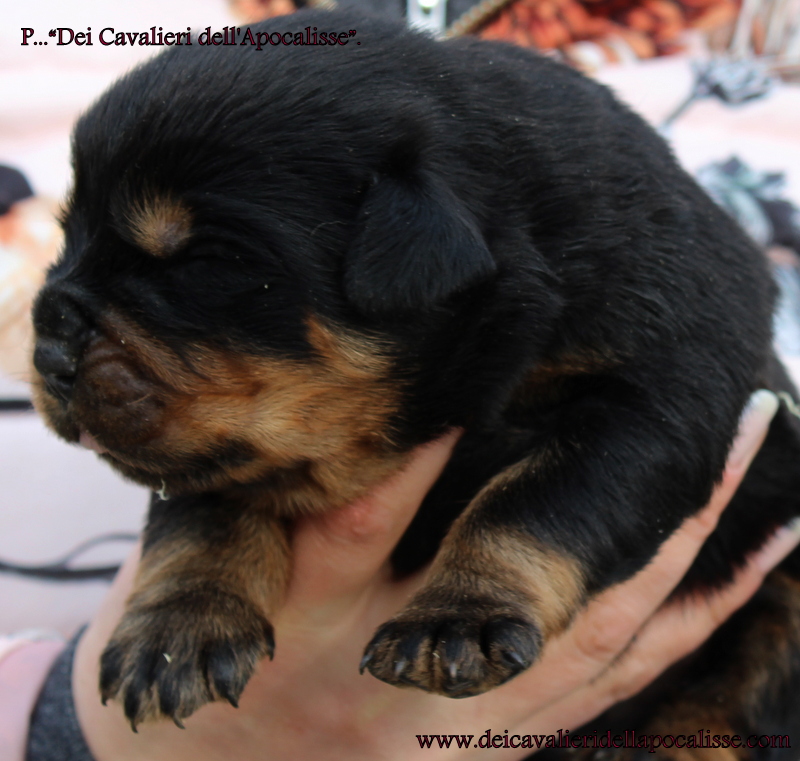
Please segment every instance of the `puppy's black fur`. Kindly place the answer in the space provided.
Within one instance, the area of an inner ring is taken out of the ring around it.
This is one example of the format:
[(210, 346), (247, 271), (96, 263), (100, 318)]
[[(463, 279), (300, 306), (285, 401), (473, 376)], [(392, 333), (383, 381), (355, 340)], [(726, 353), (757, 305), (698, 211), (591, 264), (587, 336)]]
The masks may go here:
[[(379, 678), (457, 697), (474, 695), (509, 679), (534, 661), (543, 641), (563, 630), (588, 598), (642, 568), (679, 524), (706, 502), (723, 468), (745, 401), (758, 387), (795, 394), (771, 347), (772, 281), (762, 254), (678, 166), (661, 140), (603, 87), (558, 64), (511, 47), (465, 39), (438, 43), (389, 23), (346, 14), (304, 13), (263, 23), (263, 31), (358, 30), (345, 46), (175, 47), (123, 78), (80, 119), (74, 135), (75, 184), (65, 215), (66, 245), (34, 307), (38, 405), (59, 435), (89, 443), (124, 474), (161, 492), (153, 500), (135, 593), (102, 661), (102, 695), (122, 700), (131, 723), (164, 715), (180, 721), (210, 699), (236, 700), (259, 659), (273, 652), (269, 614), (279, 605), (290, 560), (286, 518), (345, 504), (402, 466), (412, 448), (456, 426), (465, 430), (452, 459), (392, 556), (398, 572), (409, 572), (436, 556), (429, 581), (410, 606), (378, 631), (361, 664)], [(800, 687), (800, 567), (794, 554), (750, 609), (720, 631), (713, 661), (701, 654), (692, 688), (662, 689), (650, 725), (675, 731), (701, 705), (709, 724), (745, 734), (797, 720), (789, 709), (773, 709), (776, 694)], [(800, 423), (782, 406), (751, 472), (683, 585), (683, 592), (716, 589), (778, 527), (800, 514)], [(723, 684), (725, 703), (711, 700)]]

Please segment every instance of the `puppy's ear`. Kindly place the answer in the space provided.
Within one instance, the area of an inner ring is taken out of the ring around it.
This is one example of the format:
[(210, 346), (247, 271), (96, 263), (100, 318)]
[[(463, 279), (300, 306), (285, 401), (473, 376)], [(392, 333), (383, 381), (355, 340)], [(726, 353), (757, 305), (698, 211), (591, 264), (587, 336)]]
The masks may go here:
[(428, 173), (415, 172), (410, 176), (383, 175), (369, 191), (360, 212), (358, 233), (345, 260), (344, 286), (347, 297), (363, 313), (375, 315), (425, 309), (493, 274), (497, 268), (474, 219), (445, 183)]

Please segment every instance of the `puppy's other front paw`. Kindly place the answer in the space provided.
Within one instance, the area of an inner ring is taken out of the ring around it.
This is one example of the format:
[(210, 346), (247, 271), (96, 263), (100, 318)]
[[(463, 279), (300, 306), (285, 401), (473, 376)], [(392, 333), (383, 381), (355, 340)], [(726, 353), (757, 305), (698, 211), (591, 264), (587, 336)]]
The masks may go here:
[(538, 655), (542, 639), (538, 628), (520, 612), (511, 611), (507, 605), (497, 606), (480, 600), (461, 600), (458, 607), (431, 604), (427, 609), (417, 605), (382, 626), (367, 646), (360, 670), (368, 669), (378, 679), (397, 686), (409, 685), (450, 697), (459, 698), (477, 695), (505, 682), (530, 666)]
[(120, 701), (134, 731), (140, 722), (166, 716), (182, 727), (182, 720), (206, 703), (217, 700), (226, 700), (235, 706), (258, 661), (274, 652), (273, 628), (255, 606), (240, 597), (210, 585), (190, 588), (155, 601), (133, 601), (114, 633), (101, 658), (100, 689), (103, 702), (112, 699)]

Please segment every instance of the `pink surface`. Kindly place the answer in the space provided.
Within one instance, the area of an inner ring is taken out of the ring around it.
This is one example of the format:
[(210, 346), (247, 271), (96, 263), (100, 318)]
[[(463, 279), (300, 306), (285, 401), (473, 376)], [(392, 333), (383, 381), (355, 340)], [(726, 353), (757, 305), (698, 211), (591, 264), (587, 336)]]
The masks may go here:
[[(800, 86), (778, 83), (768, 97), (732, 107), (724, 105), (717, 99), (702, 100), (693, 104), (675, 124), (668, 137), (677, 157), (686, 168), (693, 172), (707, 163), (724, 160), (734, 153), (758, 171), (776, 170), (787, 173), (787, 195), (800, 205)], [(689, 58), (671, 57), (641, 62), (637, 65), (607, 67), (598, 72), (597, 78), (612, 89), (653, 124), (658, 124), (688, 95), (693, 80)]]
[[(161, 48), (100, 46), (95, 36), (92, 46), (56, 46), (57, 40), (48, 36), (48, 30), (62, 27), (84, 32), (90, 27), (97, 33), (107, 26), (120, 31), (145, 31), (154, 25), (168, 30), (185, 31), (187, 26), (197, 30), (209, 26), (219, 28), (234, 21), (224, 0), (140, 0), (136, 2), (110, 3), (103, 0), (38, 0), (34, 2), (4, 3), (0, 42), (0, 162), (12, 163), (24, 168), (37, 191), (57, 197), (62, 196), (69, 182), (69, 132), (74, 119), (117, 77)], [(21, 46), (23, 27), (35, 29), (36, 35), (28, 42), (47, 41), (48, 46)]]
[[(89, 537), (113, 531), (139, 532), (149, 496), (145, 489), (123, 481), (92, 452), (65, 444), (44, 428), (38, 416), (26, 413), (0, 415), (0, 559), (19, 563), (44, 563), (54, 560)], [(0, 573), (0, 633), (33, 627), (55, 629), (67, 636), (86, 621), (102, 598), (108, 585), (103, 582), (64, 583), (44, 582)], [(107, 563), (123, 557), (132, 545), (120, 544), (86, 553), (86, 563)]]
[(0, 638), (0, 758), (4, 761), (23, 761), (30, 715), (45, 678), (53, 662), (63, 647), (63, 642), (55, 641), (32, 642), (21, 639)]

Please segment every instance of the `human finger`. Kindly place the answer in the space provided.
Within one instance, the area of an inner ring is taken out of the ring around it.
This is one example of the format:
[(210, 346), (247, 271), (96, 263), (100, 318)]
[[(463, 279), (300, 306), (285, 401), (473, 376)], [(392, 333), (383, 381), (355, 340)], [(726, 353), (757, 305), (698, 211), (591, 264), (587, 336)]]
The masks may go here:
[(716, 526), (720, 516), (744, 477), (749, 466), (763, 442), (779, 404), (777, 397), (769, 391), (761, 390), (754, 393), (743, 414), (738, 433), (731, 450), (722, 480), (716, 487), (708, 504), (700, 513), (686, 520), (672, 536), (666, 540), (653, 560), (629, 582), (609, 589), (590, 603), (586, 612), (571, 630), (571, 645), (602, 666), (623, 649), (644, 620), (648, 618), (660, 607), (689, 568), (703, 544)]
[(426, 495), (441, 473), (461, 432), (453, 430), (439, 439), (416, 450), (403, 470), (354, 503), (322, 515), (300, 520), (293, 536), (293, 570), (287, 599), (292, 605), (306, 609), (312, 606), (329, 606), (341, 597), (348, 598), (358, 594), (374, 581)]
[[(725, 506), (744, 476), (746, 470), (762, 443), (777, 408), (777, 398), (767, 391), (754, 394), (744, 413), (722, 481), (715, 489), (709, 504), (697, 515), (687, 520), (662, 546), (652, 561), (631, 579), (607, 590), (593, 599), (577, 617), (566, 632), (546, 645), (540, 661), (518, 681), (523, 692), (529, 684), (548, 685), (546, 690), (538, 689), (539, 709), (561, 700), (604, 672), (627, 646), (643, 625), (663, 603), (688, 570), (705, 540), (713, 530)], [(529, 706), (532, 712), (537, 706)]]
[(536, 726), (574, 727), (591, 719), (615, 704), (636, 695), (669, 667), (700, 647), (721, 624), (746, 603), (763, 583), (768, 573), (772, 570), (800, 544), (800, 523), (794, 522), (780, 530), (739, 570), (730, 584), (715, 593), (691, 596), (675, 601), (660, 609), (643, 627), (620, 657), (596, 679), (565, 700), (550, 706), (536, 717)]

